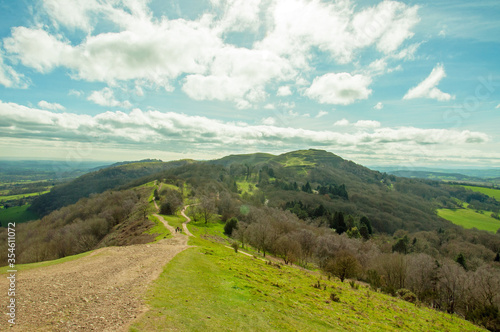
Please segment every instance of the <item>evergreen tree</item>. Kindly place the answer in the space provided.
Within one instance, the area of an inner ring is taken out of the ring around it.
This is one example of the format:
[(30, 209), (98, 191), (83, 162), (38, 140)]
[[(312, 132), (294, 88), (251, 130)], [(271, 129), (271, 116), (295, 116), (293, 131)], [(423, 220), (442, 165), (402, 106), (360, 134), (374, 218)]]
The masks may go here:
[(467, 269), (466, 260), (463, 254), (461, 253), (460, 252), (456, 259), (456, 262), (462, 266), (466, 271)]
[(367, 217), (363, 216), (360, 220), (360, 225), (363, 226), (363, 225), (367, 227), (368, 232), (370, 235), (374, 233), (373, 232), (372, 228), (371, 223)]
[(335, 212), (333, 219), (333, 223), (332, 225), (335, 230), (338, 234), (341, 234), (347, 231), (347, 227), (345, 223), (344, 216), (342, 212)]

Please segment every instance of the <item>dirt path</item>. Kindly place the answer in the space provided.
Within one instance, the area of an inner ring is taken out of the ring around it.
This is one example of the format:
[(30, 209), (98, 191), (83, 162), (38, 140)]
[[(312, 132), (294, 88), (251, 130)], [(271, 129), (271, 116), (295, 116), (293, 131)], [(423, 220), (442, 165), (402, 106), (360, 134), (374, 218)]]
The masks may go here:
[[(138, 316), (147, 310), (143, 298), (150, 283), (159, 276), (163, 267), (177, 254), (187, 248), (187, 236), (178, 233), (160, 216), (156, 216), (172, 230), (173, 238), (162, 240), (154, 244), (137, 245), (122, 247), (110, 247), (97, 250), (90, 255), (73, 261), (51, 266), (18, 272), (16, 299), (17, 307), (16, 324), (13, 328), (8, 327), (6, 316), (2, 315), (0, 326), (0, 331), (116, 331), (123, 330)], [(0, 276), (0, 303), (7, 303), (7, 277)]]
[(191, 205), (186, 205), (181, 211), (181, 215), (187, 220), (182, 224), (183, 226), (183, 227), (185, 234), (189, 236), (193, 236), (192, 232), (191, 234), (187, 227), (187, 222), (188, 224), (191, 220), (185, 213), (186, 209)]

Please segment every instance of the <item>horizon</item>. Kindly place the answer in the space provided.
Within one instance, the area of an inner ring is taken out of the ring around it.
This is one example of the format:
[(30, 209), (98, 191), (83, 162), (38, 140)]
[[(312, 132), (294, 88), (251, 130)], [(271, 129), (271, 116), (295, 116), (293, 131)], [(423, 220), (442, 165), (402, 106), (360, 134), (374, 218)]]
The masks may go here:
[(366, 167), (436, 168), (453, 169), (467, 168), (484, 169), (500, 167), (500, 135), (497, 128), (500, 121), (500, 68), (497, 55), (500, 50), (500, 7), (496, 1), (484, 0), (475, 2), (444, 0), (433, 3), (417, 0), (411, 2), (352, 0), (338, 1), (288, 0), (220, 0), (163, 2), (158, 0), (102, 1), (38, 0), (29, 4), (0, 0), (0, 126), (2, 130), (0, 160), (90, 160), (112, 162), (147, 159), (176, 160), (182, 159), (211, 160), (229, 155), (260, 152), (275, 154), (312, 148), (325, 150)]

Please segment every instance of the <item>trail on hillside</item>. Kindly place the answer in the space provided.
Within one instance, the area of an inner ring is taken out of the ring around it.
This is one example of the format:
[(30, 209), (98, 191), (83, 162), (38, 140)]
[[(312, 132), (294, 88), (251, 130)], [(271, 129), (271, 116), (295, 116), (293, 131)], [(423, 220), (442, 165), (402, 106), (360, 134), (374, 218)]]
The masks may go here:
[[(165, 239), (153, 244), (148, 244), (119, 247), (108, 247), (97, 250), (88, 256), (72, 261), (51, 266), (18, 272), (17, 278), (16, 302), (17, 306), (16, 325), (9, 329), (6, 316), (0, 326), (0, 330), (19, 331), (110, 331), (125, 330), (133, 320), (148, 309), (143, 300), (146, 291), (151, 282), (159, 276), (164, 266), (177, 254), (187, 248), (187, 236), (176, 232), (160, 215), (155, 215), (172, 232), (173, 238)], [(1, 277), (0, 282), (0, 299), (1, 303), (7, 304), (7, 277)]]
[(185, 234), (189, 236), (193, 236), (193, 234), (188, 230), (187, 225), (191, 220), (185, 213), (186, 209), (191, 205), (185, 205), (181, 211), (181, 215), (187, 220), (182, 224), (183, 226), (183, 227)]

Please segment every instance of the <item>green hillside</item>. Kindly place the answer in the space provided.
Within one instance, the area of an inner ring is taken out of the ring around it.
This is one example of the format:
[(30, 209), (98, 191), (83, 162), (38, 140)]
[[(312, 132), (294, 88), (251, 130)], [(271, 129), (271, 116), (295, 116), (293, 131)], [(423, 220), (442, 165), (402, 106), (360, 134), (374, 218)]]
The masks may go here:
[[(199, 239), (190, 241), (197, 246), (180, 253), (169, 263), (149, 291), (148, 300), (151, 309), (132, 325), (130, 331), (164, 331), (168, 330), (193, 331), (353, 331), (480, 331), (481, 329), (464, 320), (376, 292), (363, 285), (353, 289), (349, 283), (341, 283), (317, 273), (281, 265), (270, 265), (261, 260), (238, 253), (219, 244)], [(331, 298), (333, 293), (336, 297), (334, 302)]]
[(467, 229), (476, 228), (480, 230), (484, 230), (495, 233), (500, 227), (500, 220), (491, 217), (491, 212), (486, 212), (480, 213), (470, 209), (439, 209), (437, 214), (441, 217)]
[(500, 202), (500, 189), (487, 188), (483, 187), (473, 186), (461, 186), (463, 187), (470, 190), (482, 193), (491, 197), (495, 199)]
[(75, 203), (80, 199), (95, 193), (101, 193), (107, 190), (116, 189), (128, 184), (133, 181), (154, 174), (156, 174), (164, 170), (181, 166), (191, 163), (193, 161), (187, 160), (179, 160), (181, 161), (163, 162), (144, 162), (128, 163), (121, 165), (106, 168), (86, 174), (70, 182), (56, 186), (48, 193), (37, 198), (32, 204), (31, 209), (40, 215), (45, 215), (59, 208)]

